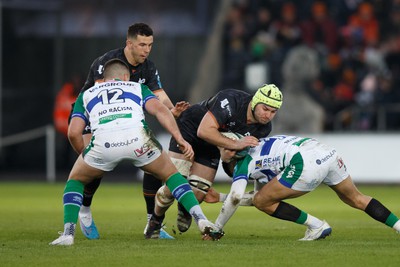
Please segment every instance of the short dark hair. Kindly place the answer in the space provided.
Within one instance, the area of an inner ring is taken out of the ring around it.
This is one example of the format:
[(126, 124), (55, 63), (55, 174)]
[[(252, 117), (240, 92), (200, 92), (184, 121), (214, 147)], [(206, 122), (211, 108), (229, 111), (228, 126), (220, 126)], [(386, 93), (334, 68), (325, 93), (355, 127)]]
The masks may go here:
[(103, 75), (105, 78), (109, 78), (113, 76), (117, 76), (115, 75), (122, 72), (126, 72), (129, 73), (129, 68), (127, 64), (123, 61), (117, 58), (113, 58), (105, 63), (103, 69)]
[(138, 34), (139, 35), (148, 36), (153, 36), (153, 31), (150, 26), (144, 23), (136, 23), (129, 26), (127, 34), (128, 39), (129, 38), (136, 38)]

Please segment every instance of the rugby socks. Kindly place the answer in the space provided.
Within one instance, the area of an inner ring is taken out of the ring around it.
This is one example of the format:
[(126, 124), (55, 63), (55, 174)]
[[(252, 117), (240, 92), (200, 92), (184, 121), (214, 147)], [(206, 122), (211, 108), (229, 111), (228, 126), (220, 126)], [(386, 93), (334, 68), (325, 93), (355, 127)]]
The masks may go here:
[(196, 198), (189, 184), (185, 178), (178, 172), (172, 175), (166, 182), (167, 187), (169, 188), (172, 194), (177, 201), (182, 204), (184, 208), (188, 211), (194, 219), (197, 224), (200, 219), (208, 220), (207, 219), (202, 210), (197, 199)]
[(295, 222), (301, 224), (305, 222), (307, 218), (307, 214), (303, 212), (296, 207), (292, 205), (285, 202), (281, 201), (278, 206), (274, 212), (271, 216), (284, 220)]
[(396, 231), (400, 231), (400, 223), (398, 217), (396, 216), (382, 204), (377, 200), (373, 198), (372, 198), (370, 202), (368, 204), (365, 210), (366, 213), (373, 218), (378, 221), (385, 224), (390, 227), (395, 229)]
[(77, 223), (79, 210), (82, 203), (83, 195), (83, 191), (84, 185), (80, 181), (74, 180), (68, 180), (64, 189), (63, 201), (64, 209), (64, 235), (74, 235), (76, 223)]
[(83, 206), (88, 207), (91, 205), (93, 197), (96, 191), (100, 185), (101, 181), (102, 178), (98, 179), (95, 179), (91, 182), (85, 185), (84, 187), (83, 200), (82, 204)]
[(162, 185), (162, 181), (150, 174), (145, 172), (143, 178), (143, 194), (146, 204), (147, 215), (148, 214), (152, 214), (154, 209), (155, 203), (155, 198), (157, 191)]
[(295, 223), (305, 225), (313, 229), (321, 227), (323, 223), (321, 220), (303, 211), (292, 205), (285, 202), (280, 202), (277, 208), (273, 214), (271, 216), (284, 220), (295, 222)]

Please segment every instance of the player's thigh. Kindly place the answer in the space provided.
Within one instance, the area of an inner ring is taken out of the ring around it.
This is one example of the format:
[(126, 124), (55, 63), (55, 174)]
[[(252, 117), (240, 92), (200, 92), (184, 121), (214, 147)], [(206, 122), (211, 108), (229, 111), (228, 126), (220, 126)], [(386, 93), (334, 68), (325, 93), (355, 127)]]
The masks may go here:
[(101, 170), (93, 167), (92, 167), (85, 162), (81, 154), (77, 159), (70, 173), (69, 178), (70, 179), (78, 180), (86, 184), (97, 178), (103, 177), (104, 171)]
[(190, 176), (195, 175), (200, 177), (212, 183), (214, 181), (216, 173), (217, 170), (211, 167), (206, 166), (202, 164), (195, 162), (192, 165)]
[(143, 171), (151, 173), (164, 182), (172, 175), (178, 172), (175, 166), (172, 162), (168, 155), (167, 156), (166, 152), (162, 152), (159, 157), (150, 163), (140, 167)]
[(270, 181), (265, 185), (256, 193), (255, 198), (255, 204), (260, 205), (271, 205), (282, 200), (291, 198), (295, 198), (303, 195), (307, 193), (306, 191), (300, 191), (292, 189), (280, 183), (276, 177)]
[(192, 161), (191, 161), (182, 154), (171, 151), (169, 151), (168, 154), (171, 160), (177, 169), (183, 176), (188, 177), (189, 177), (192, 164)]

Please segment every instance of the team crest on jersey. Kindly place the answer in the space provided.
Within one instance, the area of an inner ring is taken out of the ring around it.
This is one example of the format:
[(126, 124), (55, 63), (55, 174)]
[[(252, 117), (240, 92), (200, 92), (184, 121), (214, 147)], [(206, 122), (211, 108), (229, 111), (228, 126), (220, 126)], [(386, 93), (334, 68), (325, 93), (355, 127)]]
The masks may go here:
[(230, 117), (232, 116), (232, 113), (231, 108), (230, 108), (228, 99), (225, 98), (225, 99), (220, 102), (221, 104), (221, 108), (223, 108), (227, 110)]
[(143, 84), (147, 81), (146, 80), (145, 78), (139, 78), (138, 83)]

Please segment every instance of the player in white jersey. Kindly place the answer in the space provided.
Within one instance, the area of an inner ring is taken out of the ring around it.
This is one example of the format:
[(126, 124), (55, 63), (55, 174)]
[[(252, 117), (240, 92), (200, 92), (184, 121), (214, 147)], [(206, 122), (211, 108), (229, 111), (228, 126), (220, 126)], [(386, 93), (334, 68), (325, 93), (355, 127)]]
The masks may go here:
[[(80, 155), (74, 164), (65, 187), (63, 196), (64, 212), (64, 231), (59, 238), (50, 243), (50, 245), (72, 245), (74, 241), (75, 229), (80, 208), (82, 204), (84, 185), (103, 176), (104, 172), (113, 170), (118, 163), (125, 159), (129, 160), (136, 166), (152, 174), (165, 183), (172, 194), (189, 212), (194, 218), (202, 234), (211, 235), (215, 240), (223, 236), (222, 231), (215, 231), (215, 226), (207, 220), (197, 200), (186, 179), (179, 173), (169, 157), (151, 133), (145, 122), (144, 110), (156, 117), (160, 123), (178, 142), (183, 154), (189, 159), (193, 159), (194, 153), (190, 144), (184, 140), (173, 116), (166, 106), (162, 104), (146, 86), (133, 82), (129, 82), (130, 75), (128, 66), (119, 59), (112, 59), (104, 65), (104, 81), (81, 93), (77, 98), (68, 131), (68, 136), (72, 146)], [(90, 123), (93, 135), (89, 144), (85, 148), (82, 132), (88, 123)], [(158, 238), (160, 233), (161, 225), (157, 225), (154, 232), (147, 238)]]
[[(233, 169), (233, 181), (230, 192), (227, 196), (218, 194), (215, 190), (210, 190), (205, 201), (211, 203), (224, 200), (223, 206), (215, 224), (221, 230), (239, 206), (252, 204), (257, 208), (271, 216), (308, 226), (304, 238), (300, 239), (305, 241), (321, 239), (331, 234), (332, 230), (328, 223), (313, 216), (282, 200), (299, 197), (313, 190), (322, 183), (326, 184), (332, 188), (343, 202), (354, 208), (362, 210), (375, 219), (400, 232), (400, 221), (396, 216), (377, 200), (358, 191), (346, 169), (344, 162), (336, 150), (314, 139), (291, 136), (279, 135), (268, 138), (261, 139), (260, 144), (256, 147), (250, 149), (248, 155), (237, 161), (233, 160), (234, 151), (221, 149), (221, 159), (231, 166), (226, 168), (229, 173)], [(249, 177), (266, 184), (252, 194), (244, 194)]]

